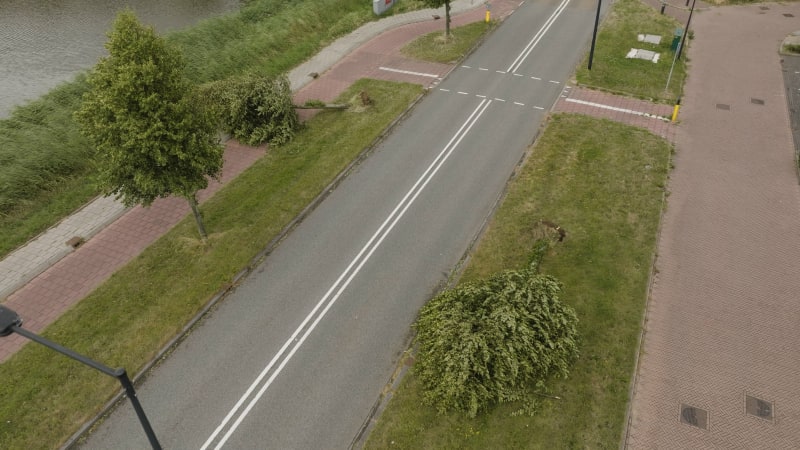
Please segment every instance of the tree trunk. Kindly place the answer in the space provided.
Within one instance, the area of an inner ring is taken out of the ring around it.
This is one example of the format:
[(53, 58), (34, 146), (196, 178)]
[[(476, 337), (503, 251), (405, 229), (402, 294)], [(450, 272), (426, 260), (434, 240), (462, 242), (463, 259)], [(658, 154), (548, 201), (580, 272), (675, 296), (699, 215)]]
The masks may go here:
[(450, 36), (450, 28), (451, 20), (450, 11), (451, 7), (450, 4), (450, 0), (446, 0), (445, 2), (446, 22), (446, 29), (445, 36), (446, 40), (449, 40)]
[(187, 197), (188, 202), (191, 208), (198, 227), (199, 234), (203, 242), (207, 242), (207, 235), (203, 221), (202, 217), (199, 210), (198, 205), (195, 194), (190, 195), (192, 196)]

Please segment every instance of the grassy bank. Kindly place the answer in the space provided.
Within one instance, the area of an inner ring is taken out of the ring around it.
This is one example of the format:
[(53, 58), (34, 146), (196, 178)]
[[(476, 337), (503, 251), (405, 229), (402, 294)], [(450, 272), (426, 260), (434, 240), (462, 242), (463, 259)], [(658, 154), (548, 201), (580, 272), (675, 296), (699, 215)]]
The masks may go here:
[[(676, 62), (667, 90), (667, 82), (675, 53), (670, 49), (675, 28), (686, 26), (677, 23), (672, 17), (660, 15), (658, 11), (638, 0), (618, 0), (613, 3), (613, 7), (599, 30), (591, 72), (587, 68), (588, 56), (579, 67), (576, 74), (578, 83), (591, 87), (596, 87), (641, 98), (652, 99), (656, 101), (671, 102), (681, 95), (686, 73), (685, 56)], [(638, 59), (629, 59), (624, 56), (633, 48), (655, 51), (661, 54), (658, 63)], [(661, 35), (662, 39), (659, 45), (638, 42), (637, 38), (639, 34)]]
[(542, 397), (537, 416), (510, 416), (521, 405), (507, 404), (471, 420), (457, 414), (437, 415), (435, 409), (422, 405), (418, 382), (411, 370), (379, 419), (366, 448), (449, 448), (472, 449), (501, 448), (618, 448), (623, 423), (630, 379), (645, 300), (671, 151), (668, 143), (644, 130), (578, 115), (556, 115), (551, 120), (534, 148), (466, 268), (463, 281), (484, 277), (503, 269), (524, 267), (536, 238), (535, 225), (541, 219), (552, 221), (566, 230), (568, 237), (545, 257), (541, 272), (556, 276), (565, 286), (561, 299), (575, 309), (579, 318), (580, 356), (567, 379), (548, 382), (550, 393), (562, 400)]
[[(231, 282), (233, 276), (288, 223), (421, 92), (421, 87), (414, 85), (361, 80), (340, 98), (343, 104), (362, 89), (368, 92), (375, 104), (362, 112), (324, 112), (312, 119), (291, 144), (274, 149), (202, 206), (211, 244), (206, 248), (199, 244), (193, 219), (189, 217), (144, 252), (46, 330), (45, 335), (55, 341), (113, 367), (122, 366), (134, 374), (197, 313), (213, 294)], [(117, 389), (118, 383), (38, 345), (29, 344), (0, 367), (0, 448), (51, 448), (62, 442), (101, 407)]]
[[(0, 121), (0, 244), (0, 258), (66, 216), (97, 194), (88, 179), (91, 173), (93, 153), (77, 130), (71, 116), (87, 86), (80, 76), (76, 81), (63, 84), (47, 95), (13, 111), (11, 117)], [(187, 60), (187, 75), (198, 83), (254, 72), (272, 75), (288, 71), (316, 53), (327, 44), (370, 20), (375, 20), (371, 4), (362, 0), (255, 0), (247, 3), (239, 12), (203, 21), (195, 26), (169, 35), (168, 40), (180, 46)], [(396, 14), (422, 6), (419, 0), (403, 0), (388, 14)]]

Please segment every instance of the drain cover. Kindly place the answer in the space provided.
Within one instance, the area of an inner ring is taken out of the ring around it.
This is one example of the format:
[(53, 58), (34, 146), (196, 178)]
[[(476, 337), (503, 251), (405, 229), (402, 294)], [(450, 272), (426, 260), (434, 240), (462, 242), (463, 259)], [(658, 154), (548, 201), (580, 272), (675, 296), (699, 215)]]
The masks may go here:
[(730, 110), (730, 105), (726, 104), (718, 104), (720, 103), (716, 104), (716, 108), (722, 110)]
[(765, 103), (766, 102), (762, 99), (755, 98), (751, 98), (751, 103), (758, 105), (764, 105)]
[(774, 419), (774, 411), (772, 402), (764, 400), (746, 394), (746, 402), (745, 409), (748, 414), (770, 421)]
[(708, 411), (692, 406), (684, 404), (680, 404), (680, 422), (706, 430), (708, 429)]

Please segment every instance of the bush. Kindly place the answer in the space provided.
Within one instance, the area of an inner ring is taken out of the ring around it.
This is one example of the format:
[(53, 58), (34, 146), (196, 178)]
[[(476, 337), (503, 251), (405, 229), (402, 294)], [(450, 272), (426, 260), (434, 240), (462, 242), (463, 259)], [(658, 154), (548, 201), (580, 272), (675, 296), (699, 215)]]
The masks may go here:
[(416, 325), (419, 348), (415, 370), (422, 384), (424, 402), (434, 406), (441, 413), (451, 410), (463, 411), (472, 417), (492, 404), (521, 400), (529, 393), (529, 388), (551, 375), (567, 376), (569, 362), (577, 356), (576, 327), (577, 319), (573, 310), (559, 302), (560, 285), (553, 277), (536, 274), (531, 268), (520, 271), (505, 271), (484, 281), (468, 283), (442, 293), (427, 304), (422, 310)]
[(222, 128), (237, 139), (249, 145), (258, 145), (265, 142), (277, 145), (289, 142), (293, 137), (299, 125), (299, 120), (292, 102), (292, 93), (288, 79), (285, 75), (274, 79), (266, 77), (250, 75), (245, 77), (231, 78), (207, 84), (199, 88), (197, 94), (197, 101), (206, 104), (219, 118)]

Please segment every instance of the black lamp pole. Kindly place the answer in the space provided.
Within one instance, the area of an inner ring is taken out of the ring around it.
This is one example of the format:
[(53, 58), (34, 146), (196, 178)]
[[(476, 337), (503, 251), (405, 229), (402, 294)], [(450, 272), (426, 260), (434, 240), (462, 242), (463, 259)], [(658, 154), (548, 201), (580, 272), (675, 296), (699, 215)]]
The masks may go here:
[(22, 328), (22, 320), (16, 312), (0, 304), (0, 338), (16, 333), (45, 346), (68, 357), (115, 378), (120, 382), (133, 406), (150, 443), (154, 450), (161, 450), (161, 447), (138, 399), (133, 385), (124, 368), (112, 369), (38, 335)]
[[(695, 5), (696, 0), (692, 0), (692, 3), (686, 25), (678, 51), (676, 58), (680, 58), (686, 41), (686, 38), (689, 32), (689, 27)], [(687, 1), (688, 6), (688, 0)]]
[(597, 7), (596, 15), (593, 32), (589, 57), (588, 66), (588, 70), (592, 69), (593, 56), (595, 48), (596, 39), (599, 22), (599, 18), (601, 9), (601, 0), (598, 0)]

